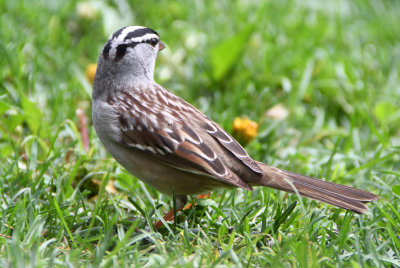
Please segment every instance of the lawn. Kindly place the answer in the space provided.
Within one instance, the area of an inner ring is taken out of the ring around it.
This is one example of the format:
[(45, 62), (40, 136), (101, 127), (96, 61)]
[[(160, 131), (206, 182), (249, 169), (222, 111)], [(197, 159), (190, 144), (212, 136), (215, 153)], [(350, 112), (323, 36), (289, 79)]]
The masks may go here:
[[(46, 1), (0, 0), (0, 263), (1, 267), (81, 266), (214, 267), (234, 266), (239, 267), (399, 267), (400, 261), (400, 111), (400, 1), (371, 0), (339, 1), (165, 1)], [(179, 219), (156, 231), (152, 224), (173, 207), (173, 201), (132, 177), (109, 156), (100, 142), (91, 123), (91, 82), (86, 75), (87, 67), (95, 62), (110, 34), (125, 25), (144, 25), (157, 30), (167, 48), (160, 53), (155, 70), (156, 81), (177, 95), (187, 100), (232, 133), (235, 117), (247, 118), (259, 124), (256, 137), (244, 145), (250, 155), (256, 159), (281, 168), (370, 191), (382, 197), (369, 205), (368, 213), (360, 215), (307, 199), (260, 187), (251, 192), (238, 189), (213, 192), (209, 199), (196, 201), (192, 196), (193, 207), (179, 214)], [(277, 116), (271, 116), (271, 108), (282, 107)], [(89, 134), (88, 145), (82, 137), (85, 128)]]

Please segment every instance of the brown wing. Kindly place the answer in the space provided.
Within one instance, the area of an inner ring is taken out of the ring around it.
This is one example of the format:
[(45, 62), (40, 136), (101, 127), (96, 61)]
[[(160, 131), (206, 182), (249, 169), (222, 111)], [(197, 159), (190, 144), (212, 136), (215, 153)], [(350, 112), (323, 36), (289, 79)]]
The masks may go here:
[(217, 139), (223, 147), (224, 147), (228, 150), (236, 157), (242, 161), (245, 165), (253, 171), (259, 174), (263, 174), (263, 172), (259, 165), (250, 157), (244, 149), (237, 141), (218, 125), (210, 120), (209, 121), (206, 127), (207, 133)]
[(164, 96), (163, 99), (169, 101), (169, 105), (175, 107), (175, 109), (180, 110), (182, 116), (186, 117), (186, 121), (193, 125), (194, 124), (200, 126), (211, 136), (215, 138), (218, 144), (222, 145), (225, 149), (231, 153), (250, 169), (258, 174), (262, 174), (263, 172), (261, 168), (248, 154), (244, 149), (236, 140), (217, 124), (211, 120), (193, 106), (182, 99), (176, 96), (171, 93), (160, 87), (157, 87), (158, 91), (157, 92), (160, 96)]
[[(109, 104), (113, 105), (118, 113), (118, 125), (122, 138), (120, 142), (129, 147), (139, 149), (152, 157), (156, 160), (178, 169), (193, 173), (206, 175), (231, 185), (251, 190), (251, 186), (242, 180), (234, 173), (228, 169), (217, 155), (211, 148), (214, 144), (209, 144), (210, 140), (204, 141), (191, 125), (193, 121), (189, 120), (183, 116), (191, 106), (182, 108), (171, 99), (169, 105), (163, 104), (165, 98), (158, 96), (160, 93), (149, 94), (144, 95), (138, 94), (134, 96), (126, 92), (122, 92), (108, 99)], [(149, 99), (154, 97), (159, 98), (156, 100)]]

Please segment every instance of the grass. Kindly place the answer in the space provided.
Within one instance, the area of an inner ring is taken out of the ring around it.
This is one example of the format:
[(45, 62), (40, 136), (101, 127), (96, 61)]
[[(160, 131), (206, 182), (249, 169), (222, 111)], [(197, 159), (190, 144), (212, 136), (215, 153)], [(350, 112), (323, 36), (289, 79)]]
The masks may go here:
[[(221, 267), (225, 266), (318, 267), (400, 267), (400, 185), (399, 180), (400, 108), (400, 3), (396, 1), (268, 1), (194, 1), (104, 1), (100, 2), (0, 0), (0, 205), (0, 267), (78, 266)], [(234, 117), (245, 116), (259, 123), (259, 135), (245, 147), (254, 158), (282, 168), (371, 191), (382, 197), (370, 205), (367, 215), (359, 215), (292, 195), (260, 187), (251, 192), (239, 190), (225, 190), (212, 193), (211, 199), (199, 201), (194, 208), (183, 212), (177, 221), (156, 232), (151, 224), (173, 206), (172, 200), (135, 180), (108, 156), (98, 139), (91, 124), (91, 86), (84, 73), (87, 65), (95, 62), (108, 36), (120, 26), (137, 24), (157, 29), (168, 48), (160, 54), (156, 69), (156, 81), (192, 103), (230, 132)], [(89, 120), (90, 146), (86, 152), (80, 133), (80, 124), (75, 111), (82, 108)], [(289, 110), (290, 116), (281, 122), (267, 118), (265, 112), (279, 102)]]

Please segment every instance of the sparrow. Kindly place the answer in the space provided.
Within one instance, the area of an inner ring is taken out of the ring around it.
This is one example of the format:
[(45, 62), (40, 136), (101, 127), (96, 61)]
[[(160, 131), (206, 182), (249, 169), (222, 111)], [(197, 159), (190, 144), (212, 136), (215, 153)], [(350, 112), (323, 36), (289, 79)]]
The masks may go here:
[(141, 26), (127, 26), (113, 33), (105, 44), (99, 57), (93, 87), (92, 100), (92, 115), (94, 127), (100, 140), (110, 154), (128, 171), (137, 178), (164, 194), (171, 196), (175, 193), (177, 210), (182, 209), (187, 202), (187, 196), (207, 193), (222, 188), (240, 188), (251, 191), (254, 186), (265, 186), (306, 197), (361, 214), (367, 211), (365, 203), (379, 199), (377, 195), (369, 192), (280, 169), (252, 159), (240, 144), (220, 126), (190, 104), (167, 90), (154, 81), (154, 72), (157, 54), (166, 47), (155, 30)]

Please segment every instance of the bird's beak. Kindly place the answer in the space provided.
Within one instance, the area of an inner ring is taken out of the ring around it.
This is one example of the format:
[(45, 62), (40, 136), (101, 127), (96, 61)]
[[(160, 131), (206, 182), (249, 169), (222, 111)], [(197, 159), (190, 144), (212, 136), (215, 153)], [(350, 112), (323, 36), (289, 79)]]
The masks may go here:
[(163, 50), (166, 46), (165, 45), (162, 41), (159, 41), (159, 46), (158, 51), (159, 51)]

